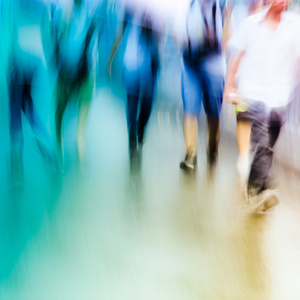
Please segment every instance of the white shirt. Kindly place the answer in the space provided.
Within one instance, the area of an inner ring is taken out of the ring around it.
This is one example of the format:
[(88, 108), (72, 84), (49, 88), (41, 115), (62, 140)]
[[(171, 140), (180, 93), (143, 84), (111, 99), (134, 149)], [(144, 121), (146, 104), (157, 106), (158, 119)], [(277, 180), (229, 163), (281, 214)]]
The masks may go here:
[(278, 107), (287, 105), (291, 100), (297, 82), (296, 70), (299, 65), (300, 59), (300, 24), (298, 15), (288, 12), (283, 13), (280, 23), (274, 32), (262, 22), (268, 10), (261, 13), (246, 18), (228, 44), (237, 51), (241, 51), (245, 53), (241, 61), (237, 75), (237, 86), (240, 94), (243, 98), (266, 103), (270, 107)]

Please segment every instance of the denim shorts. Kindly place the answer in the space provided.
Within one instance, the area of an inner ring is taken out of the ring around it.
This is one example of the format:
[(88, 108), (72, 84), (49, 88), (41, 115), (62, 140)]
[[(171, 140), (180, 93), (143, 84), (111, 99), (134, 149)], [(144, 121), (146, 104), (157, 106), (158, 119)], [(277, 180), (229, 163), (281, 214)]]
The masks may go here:
[(199, 117), (202, 103), (207, 116), (213, 118), (219, 118), (221, 113), (225, 76), (223, 69), (222, 61), (218, 56), (215, 62), (212, 62), (210, 57), (210, 64), (207, 64), (206, 60), (194, 61), (190, 61), (184, 58), (182, 60), (182, 94), (184, 113), (185, 114)]

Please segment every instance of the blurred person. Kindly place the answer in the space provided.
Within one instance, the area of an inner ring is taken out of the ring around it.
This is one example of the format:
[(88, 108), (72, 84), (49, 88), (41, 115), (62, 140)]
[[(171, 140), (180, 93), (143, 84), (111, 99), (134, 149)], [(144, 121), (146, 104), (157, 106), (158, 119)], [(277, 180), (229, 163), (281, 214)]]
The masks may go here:
[(104, 32), (105, 27), (110, 23), (110, 21), (108, 15), (112, 14), (111, 10), (113, 5), (116, 0), (96, 0), (92, 2), (94, 7), (93, 12), (93, 16), (96, 28), (95, 30), (96, 32), (96, 54), (97, 58), (98, 70), (96, 70), (96, 63), (95, 66), (95, 76), (97, 76), (101, 73), (102, 67), (100, 61), (102, 56), (104, 52), (103, 49), (107, 46), (104, 43), (103, 38), (101, 41), (101, 37)]
[(130, 163), (134, 164), (139, 162), (139, 155), (145, 140), (145, 132), (147, 124), (151, 114), (159, 66), (159, 54), (158, 47), (160, 35), (154, 26), (154, 21), (152, 16), (144, 10), (140, 10), (127, 6), (124, 12), (123, 20), (118, 26), (107, 65), (107, 71), (109, 76), (111, 76), (111, 66), (115, 55), (125, 34), (127, 36), (126, 45), (123, 61), (123, 66), (122, 71), (127, 97), (127, 119), (129, 142)]
[(78, 101), (78, 117), (77, 146), (79, 161), (83, 161), (85, 149), (84, 142), (84, 133), (94, 89), (94, 80), (92, 72), (93, 60), (92, 49), (93, 37), (96, 26), (91, 14), (91, 1), (87, 0), (72, 0), (68, 2), (58, 1), (53, 14), (53, 23), (54, 55), (55, 63), (58, 69), (58, 74), (56, 88), (56, 110), (55, 114), (56, 134), (56, 138), (60, 163), (63, 164), (62, 122), (65, 111), (69, 102), (75, 97)]
[[(23, 159), (22, 161), (23, 152), (22, 113), (24, 113), (30, 125), (36, 139), (39, 148), (48, 165), (51, 166), (50, 171), (52, 172), (55, 165), (54, 152), (51, 146), (51, 140), (46, 128), (41, 119), (35, 107), (33, 96), (33, 87), (38, 82), (39, 71), (46, 69), (46, 55), (47, 51), (45, 49), (47, 33), (49, 32), (49, 7), (41, 1), (10, 0), (6, 4), (6, 10), (8, 21), (6, 24), (10, 29), (10, 37), (9, 60), (6, 73), (7, 77), (9, 100), (9, 107), (10, 125), (9, 123), (11, 146), (11, 167), (14, 183), (23, 183)], [(41, 101), (44, 99), (36, 99)]]
[[(254, 211), (265, 211), (279, 203), (277, 194), (270, 180), (270, 172), (272, 165), (275, 145), (281, 128), (285, 121), (288, 103), (292, 100), (297, 81), (299, 77), (300, 55), (300, 45), (299, 40), (300, 28), (299, 17), (295, 14), (286, 11), (289, 0), (270, 0), (267, 4), (267, 8), (260, 13), (246, 18), (229, 43), (235, 51), (230, 60), (228, 68), (224, 96), (229, 103), (236, 104), (236, 99), (240, 98), (246, 105), (246, 109), (237, 113), (237, 119), (251, 123), (251, 143), (253, 150), (253, 157), (247, 187), (247, 200)], [(239, 96), (232, 97), (232, 93)]]
[[(239, 176), (240, 182), (242, 190), (246, 184), (250, 169), (250, 160), (249, 156), (250, 148), (250, 125), (247, 120), (243, 120), (237, 119), (237, 127), (236, 131), (239, 150), (239, 156), (237, 164), (237, 171)], [(242, 0), (238, 0), (232, 8), (229, 17), (230, 28), (228, 31), (228, 40), (232, 34), (237, 31), (240, 25), (245, 18), (260, 11), (263, 5), (263, 0), (252, 0), (248, 1)], [(236, 106), (236, 113), (244, 107), (241, 106)], [(230, 49), (226, 49), (229, 57), (230, 55)]]
[(220, 126), (220, 117), (222, 105), (222, 99), (225, 76), (225, 59), (222, 53), (223, 17), (218, 0), (192, 0), (186, 19), (186, 31), (183, 38), (182, 65), (182, 94), (184, 113), (184, 117), (183, 122), (186, 151), (185, 159), (179, 164), (181, 168), (188, 171), (195, 171), (197, 164), (197, 150), (198, 120), (200, 113), (202, 102), (207, 117), (208, 131), (208, 138), (207, 157), (209, 170), (213, 170), (217, 161)]

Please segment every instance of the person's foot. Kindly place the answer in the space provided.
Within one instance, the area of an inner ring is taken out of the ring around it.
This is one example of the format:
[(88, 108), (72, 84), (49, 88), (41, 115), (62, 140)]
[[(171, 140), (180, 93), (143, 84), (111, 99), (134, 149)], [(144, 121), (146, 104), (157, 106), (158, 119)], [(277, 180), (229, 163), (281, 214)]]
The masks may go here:
[(197, 156), (195, 152), (187, 152), (187, 153), (184, 160), (180, 164), (180, 168), (186, 171), (194, 172), (196, 170), (197, 164)]
[(280, 202), (276, 191), (272, 189), (268, 189), (258, 194), (249, 196), (249, 202), (250, 210), (255, 213), (263, 213), (270, 212), (272, 208), (273, 208), (278, 205), (279, 205)]

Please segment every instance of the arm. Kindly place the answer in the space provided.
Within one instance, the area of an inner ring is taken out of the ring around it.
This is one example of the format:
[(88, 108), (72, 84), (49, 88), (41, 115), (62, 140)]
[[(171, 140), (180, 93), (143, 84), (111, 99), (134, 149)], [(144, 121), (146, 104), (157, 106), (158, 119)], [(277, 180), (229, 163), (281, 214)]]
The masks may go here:
[(127, 24), (127, 22), (123, 22), (119, 24), (113, 41), (113, 45), (108, 59), (107, 68), (107, 72), (110, 77), (111, 75), (111, 66), (115, 55), (120, 46), (121, 42), (123, 38), (124, 34)]
[(225, 52), (227, 47), (227, 44), (230, 39), (232, 35), (231, 24), (232, 11), (232, 7), (230, 5), (229, 7), (225, 7), (223, 13), (224, 23), (223, 27), (222, 44), (222, 48), (223, 52)]
[(245, 52), (238, 52), (233, 54), (229, 62), (227, 72), (225, 83), (224, 94), (224, 99), (228, 102), (232, 104), (234, 104), (232, 101), (234, 100), (230, 97), (230, 93), (236, 93), (237, 89), (235, 85), (235, 79), (240, 63), (241, 60)]

